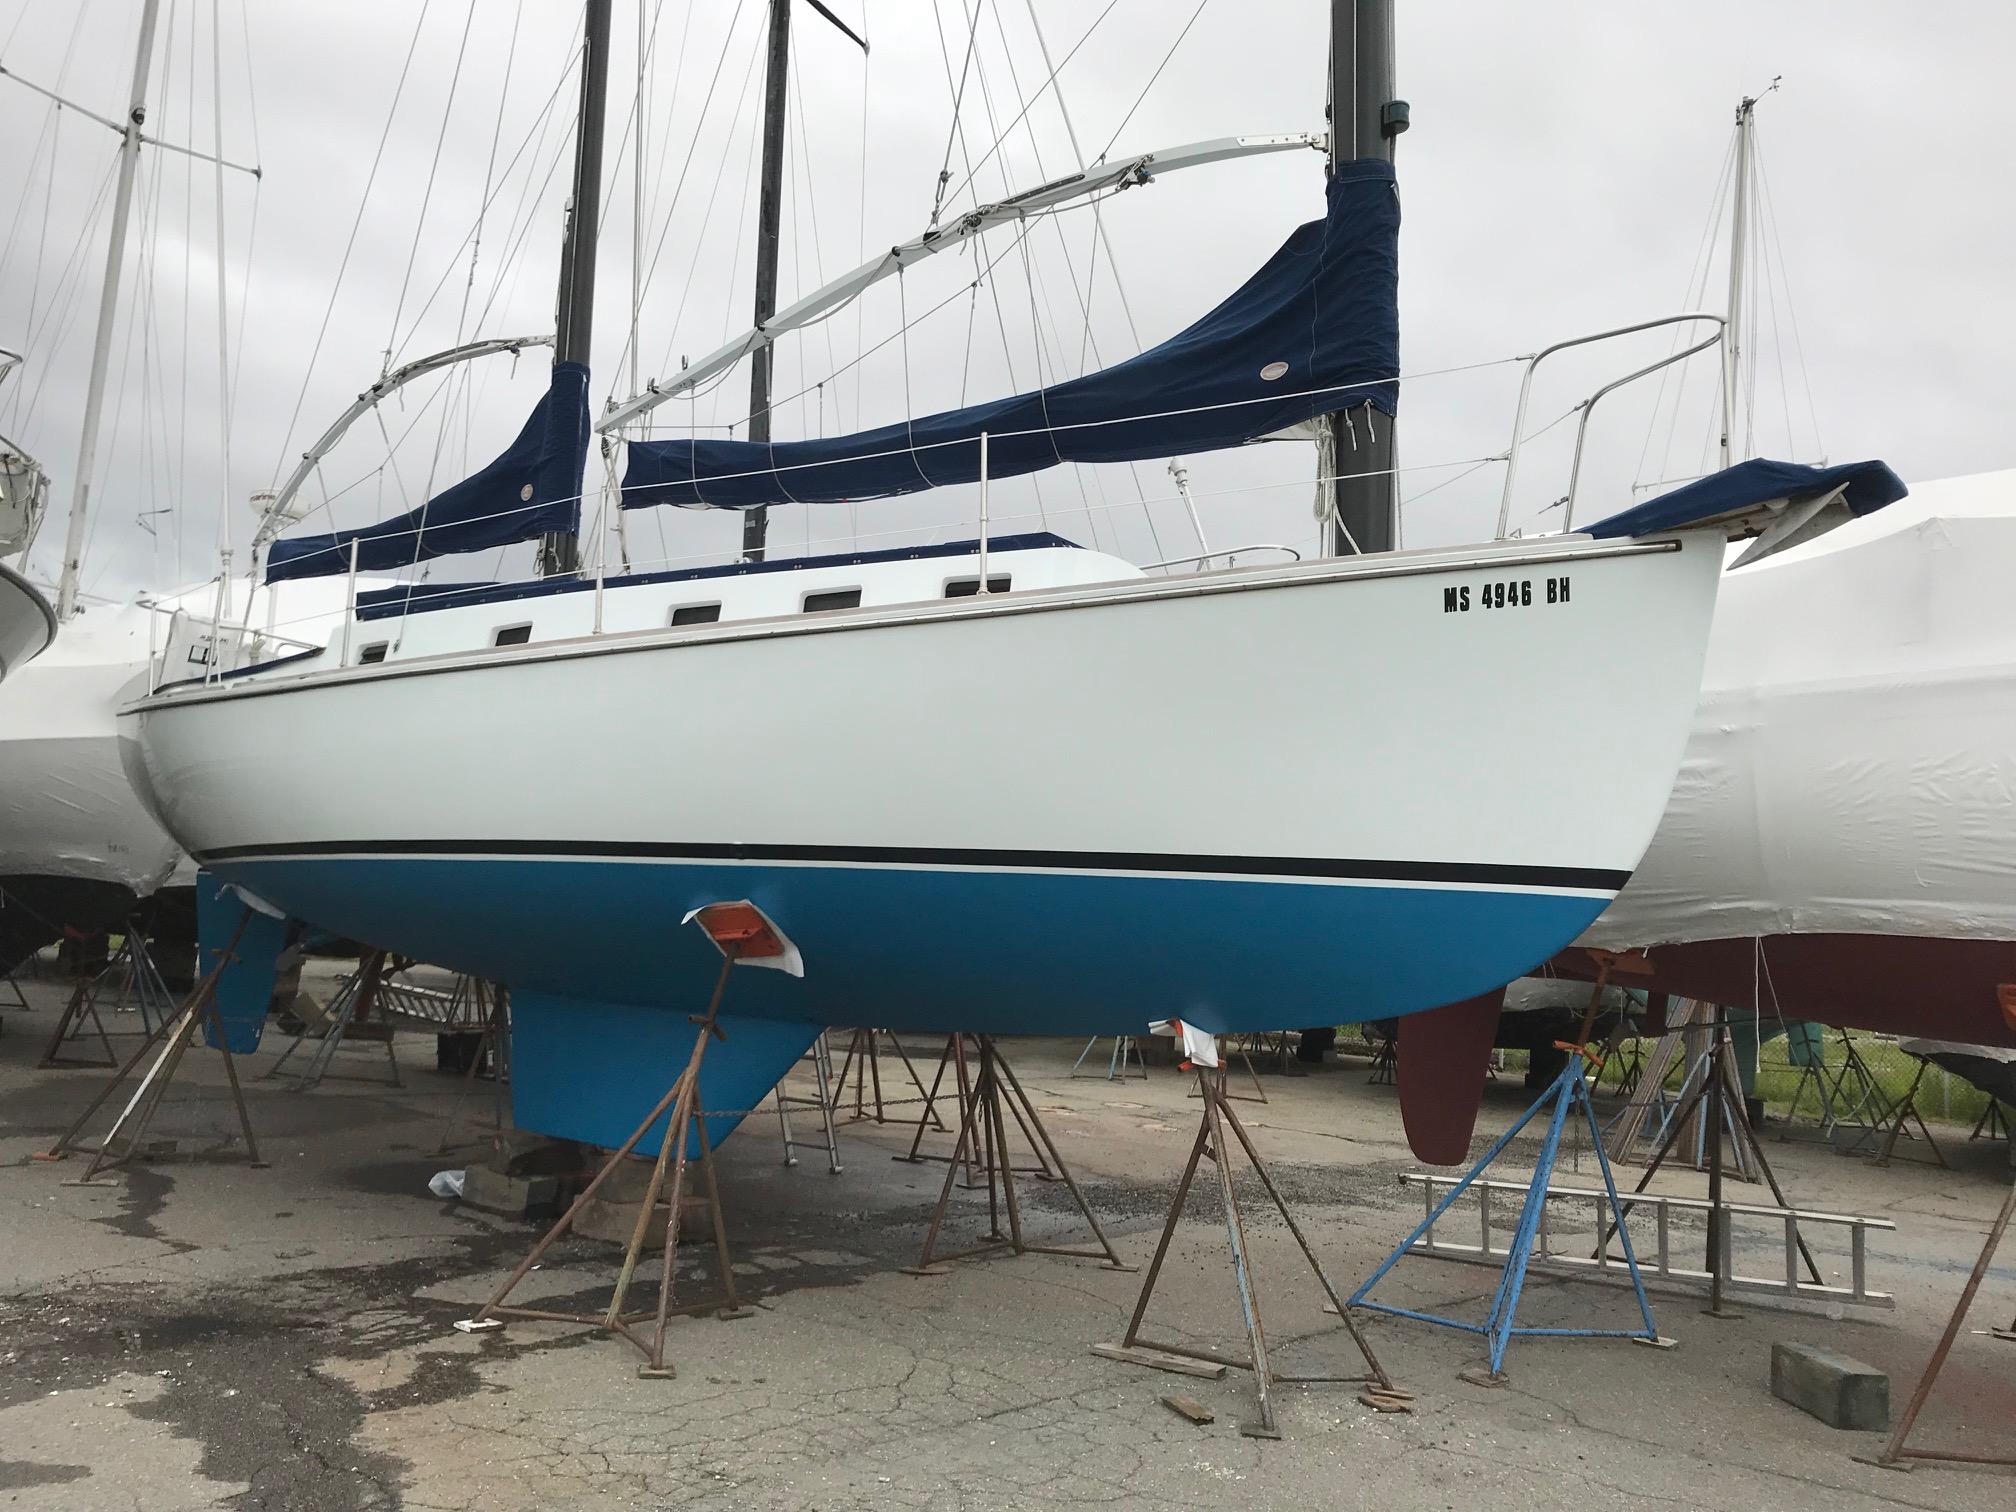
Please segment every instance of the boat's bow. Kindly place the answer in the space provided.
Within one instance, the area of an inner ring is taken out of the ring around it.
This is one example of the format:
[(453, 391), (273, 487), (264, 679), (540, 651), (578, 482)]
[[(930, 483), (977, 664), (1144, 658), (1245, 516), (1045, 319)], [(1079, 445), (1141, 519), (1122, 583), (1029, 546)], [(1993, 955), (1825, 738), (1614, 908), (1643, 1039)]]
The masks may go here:
[(52, 607), (35, 587), (12, 569), (0, 565), (0, 681), (35, 657), (51, 643), (56, 633), (57, 621)]

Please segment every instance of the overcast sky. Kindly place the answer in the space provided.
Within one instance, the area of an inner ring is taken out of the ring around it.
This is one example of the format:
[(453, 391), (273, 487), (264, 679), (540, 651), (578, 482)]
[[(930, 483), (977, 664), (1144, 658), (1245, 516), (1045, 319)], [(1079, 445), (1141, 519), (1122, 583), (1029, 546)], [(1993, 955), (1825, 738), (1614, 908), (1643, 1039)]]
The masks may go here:
[[(1735, 102), (1783, 77), (1757, 114), (1772, 217), (1757, 233), (1771, 265), (1759, 302), (1756, 449), (1771, 456), (1889, 459), (1909, 481), (2015, 465), (2012, 251), (2016, 251), (2016, 11), (2001, 3), (1403, 3), (1398, 76), (1415, 124), (1401, 142), (1403, 371), (1426, 375), (1684, 307), (1726, 164)], [(268, 485), (383, 367), (472, 337), (550, 332), (579, 9), (565, 0), (224, 1), (221, 40), (224, 153), (264, 175), (226, 174), (226, 274), (234, 386), (229, 485), (220, 466), (214, 202), (207, 165), (149, 150), (118, 338), (87, 584), (107, 594), (193, 582), (214, 571), (221, 499), (242, 567), (253, 489)], [(807, 5), (798, 6), (783, 299), (924, 228), (942, 165), (950, 210), (1055, 177), (1083, 160), (1231, 134), (1321, 129), (1328, 4), (1317, 0), (1209, 0), (1186, 32), (1194, 0), (1035, 0), (982, 3), (969, 65), (972, 0), (832, 0), (872, 41), (867, 58)], [(1321, 205), (1321, 158), (1308, 151), (1179, 174), (1030, 231), (991, 237), (980, 287), (970, 257), (938, 258), (779, 355), (779, 436), (838, 432), (1069, 377), (1166, 337), (1218, 301)], [(648, 67), (641, 376), (667, 375), (748, 324), (763, 4), (644, 0)], [(53, 573), (73, 474), (105, 234), (113, 133), (0, 78), (0, 347), (26, 348), (29, 362), (0, 388), (0, 429), (42, 459), (58, 501), (32, 565)], [(355, 429), (316, 485), (337, 498), (304, 529), (367, 523), (478, 467), (516, 430), (544, 383), (535, 353), (414, 387), (383, 415), (396, 469), (374, 418)], [(1407, 384), (1401, 438), (1407, 540), (1419, 544), (1488, 534), (1503, 472), (1466, 465), (1506, 446), (1518, 370), (1504, 365)], [(1057, 472), (999, 487), (993, 512), (1148, 560), (1198, 549), (1162, 466)], [(121, 112), (140, 0), (0, 1), (0, 63), (102, 114)], [(1632, 485), (1700, 469), (1710, 375), (1703, 369), (1679, 401), (1647, 382), (1598, 410), (1583, 518), (1632, 502)], [(1189, 460), (1211, 544), (1312, 541), (1310, 448), (1282, 442)], [(618, 0), (594, 396), (627, 394), (637, 9)], [(165, 0), (148, 130), (209, 148), (214, 90), (209, 1)], [(778, 514), (784, 549), (887, 545), (971, 519), (969, 492)], [(633, 563), (683, 560), (724, 548), (735, 521), (661, 509), (629, 522)], [(1665, 336), (1564, 364), (1539, 386), (1534, 424), (1667, 347)], [(1566, 424), (1523, 459), (1515, 518), (1545, 529), (1566, 476)], [(747, 415), (746, 369), (698, 402), (659, 411), (669, 423), (726, 426)], [(435, 567), (453, 578), (523, 573), (522, 553)], [(1721, 251), (1707, 267), (1705, 308), (1724, 306)]]

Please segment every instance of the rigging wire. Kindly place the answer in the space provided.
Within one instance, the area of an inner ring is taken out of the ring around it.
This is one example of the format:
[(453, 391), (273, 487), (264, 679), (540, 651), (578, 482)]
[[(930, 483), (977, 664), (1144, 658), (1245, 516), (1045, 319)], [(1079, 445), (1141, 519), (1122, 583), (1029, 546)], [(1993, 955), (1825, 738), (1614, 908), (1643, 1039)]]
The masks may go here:
[[(1682, 309), (1696, 309), (1705, 301), (1707, 283), (1712, 267), (1714, 249), (1726, 211), (1739, 140), (1733, 131), (1716, 183), (1683, 296)], [(1681, 409), (1684, 404), (1689, 364), (1662, 368), (1647, 421), (1647, 431), (1633, 479), (1634, 492), (1645, 486), (1646, 463), (1659, 423), (1669, 382), (1673, 383), (1673, 403), (1667, 419), (1658, 473), (1662, 479), (1671, 476), (1673, 451)], [(1668, 340), (1667, 355), (1678, 351), (1684, 337), (1678, 327)], [(1718, 370), (1717, 389), (1724, 381)]]
[[(967, 142), (962, 117), (958, 109), (959, 92), (953, 89), (949, 52), (941, 20), (937, 30), (942, 62), (948, 88), (953, 93), (954, 105), (950, 138), (957, 143), (967, 174), (964, 186), (973, 186), (976, 181), (976, 171)], [(998, 282), (988, 277), (985, 282), (995, 315), (1010, 392), (1019, 391), (1020, 384), (1017, 378), (1015, 361), (999, 290)], [(1010, 252), (1020, 252), (1027, 241), (1027, 223), (1025, 219), (1011, 245)], [(1044, 509), (1041, 484), (1032, 477), (1032, 484), (1040, 511)], [(1082, 472), (1074, 471), (1074, 477), (1083, 503), (1085, 499), (1085, 487)], [(906, 383), (906, 425), (915, 418), (909, 404), (908, 387)], [(977, 37), (978, 13), (977, 8), (972, 18), (970, 34)], [(967, 359), (969, 366), (971, 357), (971, 327), (969, 321)], [(997, 136), (989, 155), (1002, 146), (1004, 138)], [(1096, 524), (1089, 511), (1087, 517), (1097, 543)], [(933, 0), (934, 19), (941, 17), (937, 0)], [(983, 231), (974, 240), (983, 244), (989, 232)], [(982, 79), (983, 102), (987, 99), (983, 72)], [(1040, 377), (1040, 352), (1036, 358)], [(1000, 171), (1006, 182), (1005, 164)], [(987, 111), (992, 125), (992, 108)], [(975, 283), (975, 295), (977, 299), (978, 282)], [(963, 18), (965, 0), (961, 0)], [(977, 204), (977, 188), (974, 197)], [(994, 264), (989, 263), (990, 272)]]
[[(1770, 190), (1767, 174), (1761, 155), (1757, 161), (1766, 222), (1784, 290), (1787, 315), (1794, 353), (1804, 390), (1816, 461), (1824, 461), (1826, 454), (1812, 388), (1810, 368), (1805, 357), (1792, 291), (1775, 213), (1775, 200)], [(1790, 424), (1788, 413), (1788, 445)]]
[[(1087, 353), (1102, 368), (1106, 361), (1098, 343), (1091, 312), (1091, 294), (1096, 275), (1096, 248), (1088, 255), (1086, 284), (1082, 287), (1061, 220), (1052, 224), (1079, 312), (1080, 332), (1078, 376), (1087, 372)], [(1166, 555), (1137, 464), (1131, 461), (1125, 464), (1158, 559)], [(996, 27), (1011, 82), (1019, 101), (1022, 96), (1020, 80), (1000, 13), (999, 0), (993, 0)], [(1040, 182), (1049, 178), (1033, 123), (1025, 110), (1020, 116)], [(1067, 124), (1067, 135), (1077, 167), (1085, 166), (1078, 154), (1075, 133), (1069, 129), (1069, 108), (1061, 81), (1055, 87), (1060, 113)], [(1047, 280), (1042, 280), (1038, 263), (1036, 277), (1041, 281), (1044, 307), (1050, 318), (1053, 342), (1061, 348), (1060, 325), (1050, 299)], [(1103, 207), (1093, 204), (1093, 225), (1095, 239), (1103, 228)], [(1130, 308), (1127, 319), (1137, 353), (1143, 348), (1138, 331), (1134, 328)], [(1120, 281), (1117, 263), (1112, 262), (1109, 249), (1109, 262), (1125, 307), (1124, 286)], [(1106, 497), (1103, 478), (1095, 471), (1094, 479), (1102, 500)], [(993, 119), (990, 95), (989, 100), (990, 125)]]
[(1132, 104), (1128, 109), (1099, 155), (1099, 161), (1103, 162), (1173, 57), (1208, 4), (1209, 0), (1200, 1)]
[[(1109, 0), (1066, 55), (1049, 72), (1043, 83), (1036, 92), (1023, 106), (1022, 115), (1026, 115), (1040, 98), (1055, 85), (1063, 69), (1068, 66), (1072, 59), (1098, 29), (1119, 1)], [(978, 161), (968, 173), (968, 180), (949, 198), (955, 198), (970, 185), (974, 174), (987, 163), (992, 154), (992, 150)], [(1022, 118), (1019, 114), (1016, 120), (1010, 122), (1007, 130), (1012, 131)]]
[(381, 378), (389, 374), (395, 356), (404, 351), (398, 340), (400, 322), (413, 271), (426, 230), (427, 217), (443, 154), (446, 136), (467, 55), (467, 47), (479, 0), (470, 0), (451, 75), (405, 267), (388, 334)]
[[(763, 33), (759, 26), (749, 48), (742, 83), (728, 114), (719, 156), (693, 243), (695, 250), (681, 285), (680, 298), (670, 323), (660, 370), (670, 370), (686, 308), (695, 290), (700, 247), (704, 245), (735, 144), (735, 131), (756, 72), (756, 65), (763, 52)], [(711, 108), (727, 48), (726, 43), (695, 123), (694, 130), (651, 260), (650, 269), (654, 271), (671, 229), (681, 194)]]
[[(493, 188), (497, 158), (510, 91), (523, 12), (523, 0), (517, 0), (501, 80), (476, 221), (469, 237), (469, 267), (457, 313), (453, 346), (460, 347), (467, 339), (467, 317), (479, 267), (483, 232)], [(448, 382), (459, 385), (464, 404), (461, 428), (465, 471), (467, 466), (469, 438), (473, 427), (473, 388), (466, 364), (459, 364), (450, 370)], [(425, 494), (431, 500), (442, 454), (448, 439), (454, 408), (452, 398), (445, 407), (428, 472)]]
[(275, 463), (273, 482), (277, 486), (281, 471), (291, 453), (292, 439), (350, 260), (382, 162), (394, 119), (407, 82), (431, 0), (422, 0), (367, 178), (365, 188), (339, 263), (337, 274), (314, 341), (298, 395)]
[[(653, 280), (671, 230), (675, 213), (703, 133), (737, 27), (745, 10), (745, 0), (739, 0), (729, 22), (728, 30), (700, 107), (680, 170), (674, 182), (645, 276), (647, 285)], [(746, 97), (749, 77), (745, 74), (743, 90), (730, 117), (730, 134), (732, 138), (733, 121), (740, 116), (742, 99)], [(761, 49), (761, 28), (750, 53), (749, 74), (753, 75), (754, 61)], [(681, 314), (692, 286), (692, 275), (690, 267), (679, 307)], [(666, 361), (670, 361), (671, 347), (676, 338), (678, 318), (675, 314), (672, 340), (668, 340)], [(669, 139), (672, 115), (668, 112), (667, 134)], [(725, 167), (727, 147), (724, 143), (723, 162)], [(705, 218), (700, 235), (704, 236)], [(717, 171), (716, 186), (718, 191), (719, 175)], [(709, 212), (713, 202), (710, 196)]]
[[(951, 174), (950, 165), (955, 141), (961, 142), (963, 152), (962, 113), (964, 89), (972, 67), (978, 34), (979, 12), (977, 6), (970, 19), (966, 47), (957, 84), (952, 90), (952, 106), (940, 171), (935, 181), (933, 201), (927, 228), (938, 224)], [(938, 0), (933, 0), (932, 11), (941, 53), (945, 58), (947, 77), (950, 84), (950, 63)]]

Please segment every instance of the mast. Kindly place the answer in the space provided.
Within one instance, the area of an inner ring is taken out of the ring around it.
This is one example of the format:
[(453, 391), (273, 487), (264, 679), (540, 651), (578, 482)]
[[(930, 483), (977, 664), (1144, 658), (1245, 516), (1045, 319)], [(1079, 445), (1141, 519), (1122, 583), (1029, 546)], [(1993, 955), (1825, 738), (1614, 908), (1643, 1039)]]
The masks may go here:
[(1743, 349), (1743, 306), (1747, 251), (1753, 121), (1756, 97), (1744, 97), (1737, 107), (1735, 157), (1732, 194), (1728, 292), (1723, 346), (1725, 395), (1723, 434), (1721, 438), (1721, 465), (1726, 469), (1732, 462), (1733, 433), (1741, 407), (1739, 395)]
[[(1393, 158), (1395, 137), (1409, 125), (1407, 102), (1396, 99), (1394, 0), (1332, 0), (1330, 134), (1330, 165), (1358, 158)], [(1324, 418), (1331, 461), (1332, 555), (1392, 550), (1398, 540), (1394, 423), (1365, 403)]]
[(160, 0), (144, 0), (129, 105), (123, 123), (105, 273), (100, 302), (80, 440), (80, 450), (59, 581), (57, 611), (59, 621), (73, 614), (78, 597), (92, 482), (122, 276), (138, 160), (146, 111), (146, 97)]
[[(767, 63), (753, 324), (760, 330), (775, 313), (781, 228), (782, 171), (786, 129), (791, 0), (770, 0), (769, 43)], [(771, 438), (772, 348), (766, 343), (751, 354), (751, 385), (748, 440), (766, 444)], [(762, 561), (766, 552), (767, 508), (757, 507), (744, 511), (742, 554), (745, 561)]]
[[(611, 0), (587, 0), (573, 182), (557, 299), (555, 361), (588, 364), (590, 357), (611, 20)], [(537, 566), (541, 577), (571, 574), (578, 570), (580, 559), (578, 535), (555, 531), (541, 537)]]

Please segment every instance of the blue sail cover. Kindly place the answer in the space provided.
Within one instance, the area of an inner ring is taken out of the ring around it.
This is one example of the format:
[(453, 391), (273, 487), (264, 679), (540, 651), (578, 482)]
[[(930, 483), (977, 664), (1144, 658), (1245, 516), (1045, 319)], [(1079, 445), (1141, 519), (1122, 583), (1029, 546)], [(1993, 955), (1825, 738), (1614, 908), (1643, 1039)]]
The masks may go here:
[(629, 444), (623, 505), (745, 508), (783, 502), (837, 502), (900, 494), (978, 479), (979, 435), (989, 434), (988, 477), (1020, 475), (1064, 463), (1104, 463), (1149, 459), (1239, 445), (1317, 416), (1369, 402), (1391, 416), (1398, 398), (1397, 242), (1400, 214), (1393, 166), (1381, 160), (1358, 160), (1340, 165), (1328, 183), (1326, 219), (1301, 226), (1260, 270), (1229, 298), (1182, 332), (1124, 363), (1041, 390), (841, 437), (780, 443), (697, 440), (642, 441)]
[(417, 511), (356, 530), (277, 540), (270, 547), (266, 571), (267, 582), (344, 573), (349, 570), (351, 543), (356, 542), (358, 569), (382, 572), (444, 555), (508, 545), (550, 533), (578, 530), (581, 487), (589, 444), (588, 367), (564, 361), (553, 366), (550, 384), (512, 445), (487, 467), (430, 499)]
[(1844, 486), (1842, 501), (1852, 515), (1862, 516), (1904, 498), (1909, 490), (1886, 463), (1875, 460), (1821, 467), (1759, 458), (1741, 462), (1591, 525), (1585, 533), (1598, 538), (1633, 537), (1731, 519), (1776, 499), (1803, 501)]

